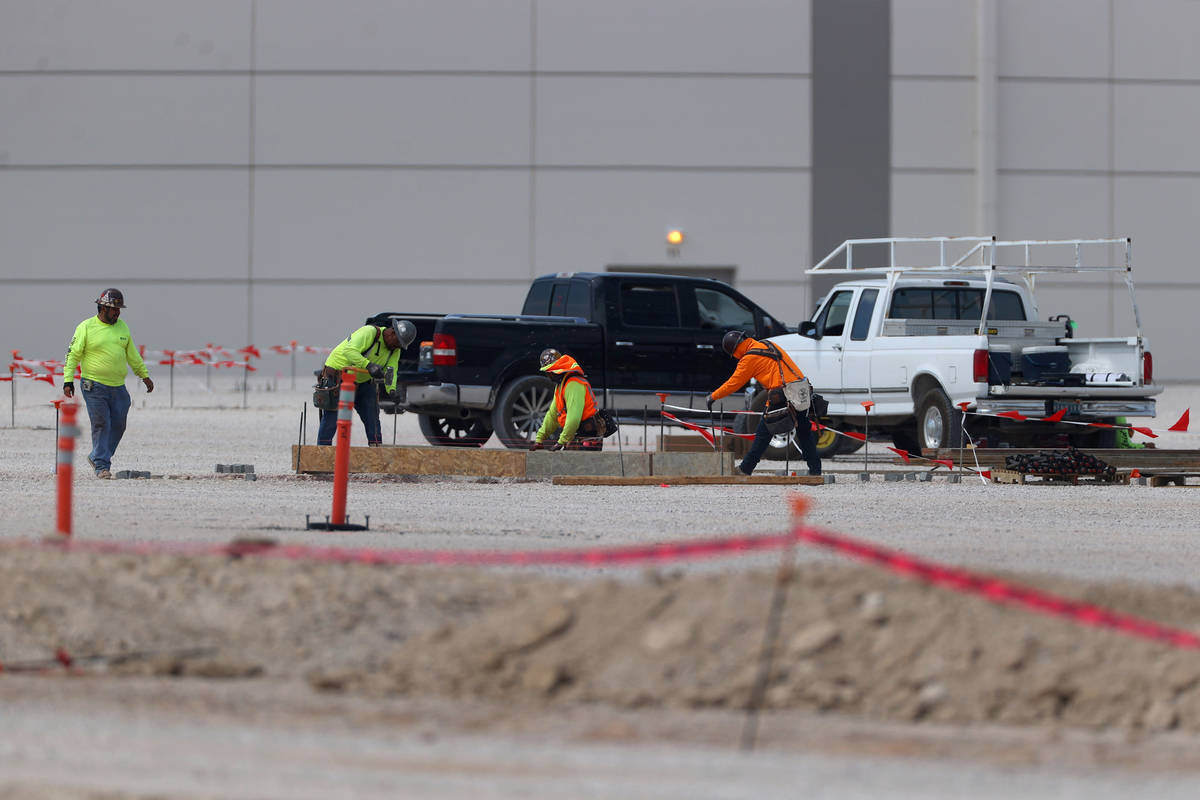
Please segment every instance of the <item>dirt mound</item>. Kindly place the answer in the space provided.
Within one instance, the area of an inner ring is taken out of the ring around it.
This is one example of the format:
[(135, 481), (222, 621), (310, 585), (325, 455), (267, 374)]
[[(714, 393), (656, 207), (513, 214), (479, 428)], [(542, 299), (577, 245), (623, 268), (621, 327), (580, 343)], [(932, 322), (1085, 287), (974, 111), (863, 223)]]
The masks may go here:
[[(0, 663), (46, 658), (59, 645), (74, 655), (109, 655), (92, 663), (114, 674), (163, 674), (205, 677), (305, 677), (316, 690), (462, 697), (556, 704), (603, 704), (626, 708), (742, 708), (748, 703), (760, 665), (765, 623), (776, 579), (774, 572), (644, 574), (621, 579), (547, 579), (515, 571), (405, 569), (282, 560), (116, 556), (11, 550), (0, 565)], [(798, 568), (789, 581), (765, 704), (768, 708), (813, 710), (884, 720), (1200, 730), (1200, 654), (1097, 630), (917, 584), (865, 567), (812, 564)], [(1040, 578), (1026, 581), (1061, 594), (1185, 628), (1200, 617), (1200, 594), (1183, 588), (1088, 584)]]

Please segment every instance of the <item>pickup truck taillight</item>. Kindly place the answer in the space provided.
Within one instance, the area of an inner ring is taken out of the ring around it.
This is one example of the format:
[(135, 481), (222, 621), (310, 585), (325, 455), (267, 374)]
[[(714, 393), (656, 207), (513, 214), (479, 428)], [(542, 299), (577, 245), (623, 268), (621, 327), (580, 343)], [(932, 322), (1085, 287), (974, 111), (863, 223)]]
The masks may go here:
[(432, 357), (433, 366), (455, 366), (457, 362), (456, 343), (454, 336), (446, 334), (435, 333), (433, 338)]
[(989, 372), (989, 351), (986, 349), (975, 349), (973, 356), (973, 382), (980, 383), (987, 383)]
[(1153, 359), (1151, 353), (1147, 351), (1143, 353), (1143, 380), (1144, 384), (1153, 384)]

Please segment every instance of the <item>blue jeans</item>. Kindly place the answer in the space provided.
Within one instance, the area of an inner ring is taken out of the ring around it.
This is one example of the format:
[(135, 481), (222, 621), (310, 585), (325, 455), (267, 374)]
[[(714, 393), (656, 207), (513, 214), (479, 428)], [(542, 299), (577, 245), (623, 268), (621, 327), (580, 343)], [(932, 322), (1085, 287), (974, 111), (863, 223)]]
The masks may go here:
[[(376, 445), (381, 444), (382, 438), (376, 382), (369, 380), (355, 385), (354, 407), (363, 424), (369, 444)], [(317, 439), (317, 445), (331, 445), (336, 434), (337, 410), (322, 412)]]
[[(793, 435), (804, 456), (810, 475), (822, 475), (821, 460), (816, 448), (809, 419), (806, 414), (799, 414)], [(739, 467), (746, 475), (752, 474), (755, 468), (770, 445), (772, 435), (766, 425), (765, 418), (760, 417), (754, 440)]]
[(88, 390), (81, 380), (81, 389), (90, 420), (91, 426), (92, 449), (90, 453), (90, 458), (96, 472), (111, 469), (111, 460), (126, 430), (127, 417), (131, 404), (130, 394), (124, 385), (112, 387), (96, 382), (89, 382), (92, 388)]

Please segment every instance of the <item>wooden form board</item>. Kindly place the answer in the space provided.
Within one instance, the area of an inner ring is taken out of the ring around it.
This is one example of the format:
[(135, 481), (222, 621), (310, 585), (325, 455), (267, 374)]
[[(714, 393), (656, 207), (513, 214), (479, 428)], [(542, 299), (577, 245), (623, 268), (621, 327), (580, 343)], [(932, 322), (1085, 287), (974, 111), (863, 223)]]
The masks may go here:
[(1107, 484), (1129, 484), (1129, 477), (1127, 473), (1118, 473), (1112, 476), (1089, 474), (1064, 474), (1024, 473), (1007, 470), (991, 470), (993, 483), (1007, 484), (1048, 485)]
[[(437, 447), (350, 447), (350, 473), (416, 474), (423, 475), (463, 475), (501, 477), (526, 477), (526, 452), (521, 450)], [(295, 471), (306, 473), (332, 473), (334, 469), (335, 448), (331, 446), (292, 445), (292, 466)]]
[(564, 475), (551, 478), (553, 485), (577, 486), (582, 485), (631, 486), (680, 485), (805, 485), (824, 485), (823, 476), (778, 476), (774, 475), (752, 476), (689, 476), (685, 475), (635, 476), (626, 477), (614, 476), (584, 476), (580, 475), (568, 476)]

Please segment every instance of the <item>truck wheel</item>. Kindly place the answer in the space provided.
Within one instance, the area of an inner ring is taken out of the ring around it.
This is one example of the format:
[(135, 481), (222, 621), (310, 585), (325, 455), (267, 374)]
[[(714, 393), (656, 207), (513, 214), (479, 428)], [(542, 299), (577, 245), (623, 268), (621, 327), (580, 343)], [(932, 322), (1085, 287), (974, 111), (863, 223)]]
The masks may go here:
[[(1117, 447), (1117, 431), (1113, 429), (1096, 429), (1092, 431), (1085, 428), (1085, 433), (1070, 434), (1068, 440), (1072, 446), (1079, 448), (1097, 448), (1112, 449)], [(1116, 418), (1106, 418), (1095, 421), (1111, 424), (1116, 422)]]
[(828, 428), (824, 428), (817, 432), (815, 437), (817, 452), (822, 459), (831, 458), (839, 452), (840, 452), (844, 442), (853, 441), (840, 436)]
[(460, 418), (454, 417), (443, 417), (427, 414), (419, 414), (419, 428), (430, 444), (437, 446), (480, 447), (491, 437), (492, 428), (486, 419), (475, 417)]
[(920, 443), (913, 433), (913, 426), (911, 425), (902, 428), (898, 428), (892, 432), (893, 443), (896, 448), (916, 455), (920, 455)]
[[(781, 461), (788, 460), (789, 451), (791, 460), (803, 459), (801, 452), (791, 440), (791, 433), (773, 436), (767, 450), (763, 456), (763, 460), (774, 460)], [(756, 415), (739, 414), (735, 423), (735, 432), (753, 434), (757, 429), (760, 417)], [(749, 411), (762, 412), (766, 404), (766, 391), (760, 391), (752, 398)], [(802, 420), (800, 424), (807, 424), (807, 420)]]
[(960, 423), (960, 413), (951, 406), (949, 399), (940, 388), (932, 388), (923, 395), (917, 406), (917, 440), (921, 448), (958, 448), (962, 443), (962, 431)]
[(500, 393), (492, 413), (492, 425), (501, 442), (508, 448), (526, 448), (540, 427), (544, 417), (553, 400), (554, 382), (540, 375), (527, 375), (518, 378), (506, 385)]

